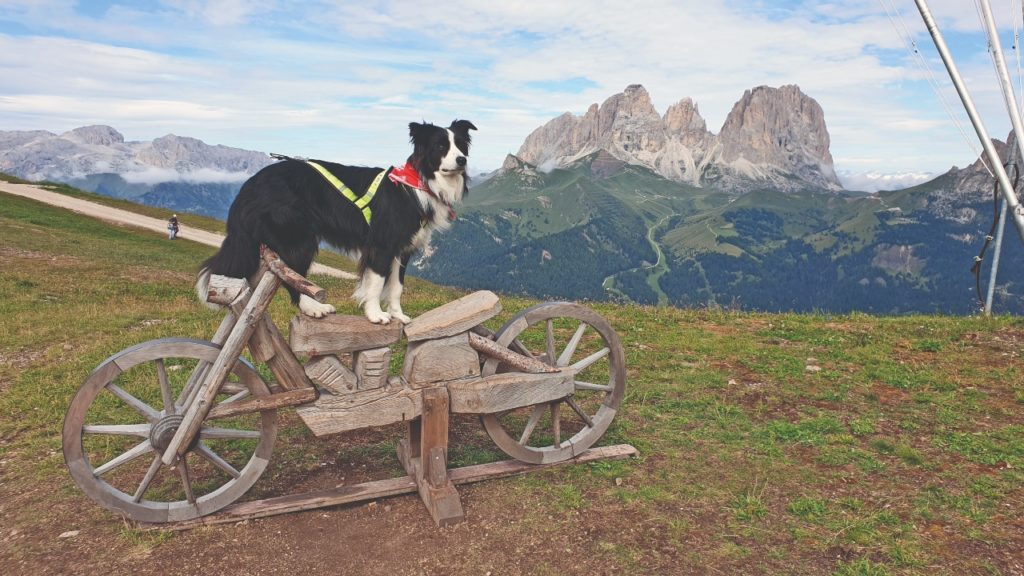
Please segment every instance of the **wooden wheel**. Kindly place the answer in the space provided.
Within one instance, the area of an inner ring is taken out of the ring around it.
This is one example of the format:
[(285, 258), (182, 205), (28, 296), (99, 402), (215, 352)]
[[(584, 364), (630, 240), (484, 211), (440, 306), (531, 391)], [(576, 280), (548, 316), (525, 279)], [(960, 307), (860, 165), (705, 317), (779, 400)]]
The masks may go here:
[[(508, 322), (495, 336), (496, 343), (524, 355), (528, 355), (549, 365), (574, 368), (574, 393), (554, 402), (538, 404), (501, 413), (484, 415), (482, 421), (489, 435), (502, 450), (514, 458), (531, 463), (558, 462), (578, 455), (594, 444), (606, 432), (624, 395), (626, 375), (624, 353), (617, 334), (601, 316), (582, 305), (552, 301), (529, 308)], [(483, 365), (482, 375), (487, 376), (507, 370), (498, 360), (488, 358)]]
[[(219, 347), (209, 342), (189, 339), (158, 339), (125, 349), (104, 361), (89, 375), (73, 399), (64, 422), (63, 445), (65, 461), (74, 480), (87, 496), (106, 508), (138, 521), (158, 523), (185, 520), (211, 513), (231, 503), (247, 491), (266, 468), (277, 436), (276, 412), (268, 411), (205, 422), (195, 443), (176, 466), (163, 467), (160, 454), (180, 424), (184, 408), (195, 395), (202, 378), (219, 353)], [(252, 366), (243, 359), (236, 363), (214, 402), (220, 404), (270, 394), (266, 384)]]

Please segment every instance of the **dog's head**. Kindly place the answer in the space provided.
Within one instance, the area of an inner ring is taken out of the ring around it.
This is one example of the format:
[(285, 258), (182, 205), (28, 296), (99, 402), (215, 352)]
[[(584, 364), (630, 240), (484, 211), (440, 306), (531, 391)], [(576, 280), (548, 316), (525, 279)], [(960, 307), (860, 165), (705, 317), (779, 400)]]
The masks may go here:
[(471, 141), (470, 130), (476, 130), (475, 126), (467, 120), (454, 120), (447, 129), (427, 123), (409, 123), (410, 139), (414, 149), (409, 161), (417, 170), (432, 191), (449, 204), (460, 201), (468, 189), (468, 179), (465, 173), (467, 167), (469, 148)]

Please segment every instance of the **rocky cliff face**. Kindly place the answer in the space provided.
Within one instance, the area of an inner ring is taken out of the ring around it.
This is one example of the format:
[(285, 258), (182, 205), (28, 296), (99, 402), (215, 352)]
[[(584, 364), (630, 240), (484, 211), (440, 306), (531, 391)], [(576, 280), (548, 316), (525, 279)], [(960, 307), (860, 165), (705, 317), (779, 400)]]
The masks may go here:
[(663, 116), (657, 113), (646, 90), (641, 85), (631, 85), (622, 93), (610, 97), (599, 106), (595, 103), (579, 118), (567, 112), (537, 129), (527, 137), (517, 155), (526, 162), (541, 166), (564, 166), (584, 156), (602, 150), (623, 161), (647, 166), (670, 179), (700, 186), (712, 184), (726, 189), (740, 191), (768, 183), (782, 190), (809, 188), (840, 190), (829, 149), (829, 138), (821, 107), (796, 86), (762, 87), (747, 91), (731, 112), (718, 136), (709, 132), (696, 104), (689, 97), (671, 105)]
[(265, 153), (219, 146), (210, 146), (197, 139), (168, 135), (149, 142), (126, 142), (122, 134), (112, 127), (97, 125), (77, 128), (59, 135), (45, 131), (0, 131), (0, 170), (30, 180), (68, 181), (94, 174), (113, 173), (121, 175), (128, 179), (144, 174), (149, 180), (162, 178), (167, 181), (178, 179), (196, 181), (207, 179), (222, 181), (233, 179), (240, 181), (272, 161)]

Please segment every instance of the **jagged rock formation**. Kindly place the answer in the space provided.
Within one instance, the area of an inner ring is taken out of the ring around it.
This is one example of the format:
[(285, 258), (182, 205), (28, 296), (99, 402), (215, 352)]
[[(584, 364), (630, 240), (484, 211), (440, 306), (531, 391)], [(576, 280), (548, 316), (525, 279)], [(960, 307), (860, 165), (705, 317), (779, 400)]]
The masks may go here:
[(192, 181), (207, 179), (221, 180), (228, 179), (241, 180), (273, 161), (264, 153), (220, 146), (210, 146), (197, 139), (168, 135), (149, 142), (126, 142), (122, 134), (110, 126), (96, 125), (77, 128), (59, 135), (45, 131), (0, 131), (0, 170), (30, 180), (70, 181), (90, 175), (110, 173), (131, 178), (132, 174), (151, 173), (155, 169), (161, 170), (165, 180), (183, 179)]
[(723, 189), (740, 191), (767, 184), (781, 190), (814, 189), (840, 190), (829, 149), (830, 142), (821, 107), (796, 86), (773, 88), (763, 86), (747, 91), (734, 107), (718, 135), (709, 132), (696, 104), (688, 97), (670, 106), (663, 116), (657, 113), (646, 90), (640, 85), (630, 85), (622, 93), (612, 96), (599, 106), (594, 103), (581, 118), (567, 112), (537, 129), (527, 137), (517, 154), (523, 161), (542, 167), (563, 167), (580, 158), (602, 150), (621, 161), (647, 166), (669, 179), (699, 186), (712, 184)]

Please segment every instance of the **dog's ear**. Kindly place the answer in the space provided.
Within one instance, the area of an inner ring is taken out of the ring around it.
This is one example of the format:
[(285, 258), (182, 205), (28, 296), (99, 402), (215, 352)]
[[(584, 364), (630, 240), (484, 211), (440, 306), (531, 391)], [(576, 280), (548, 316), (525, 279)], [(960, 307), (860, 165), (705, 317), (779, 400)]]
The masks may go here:
[(409, 125), (410, 142), (415, 144), (418, 140), (421, 141), (428, 136), (432, 128), (436, 128), (432, 124), (412, 122)]
[(449, 128), (454, 132), (461, 132), (467, 136), (469, 136), (468, 131), (471, 130), (477, 130), (476, 126), (471, 122), (467, 120), (454, 120), (451, 124)]

